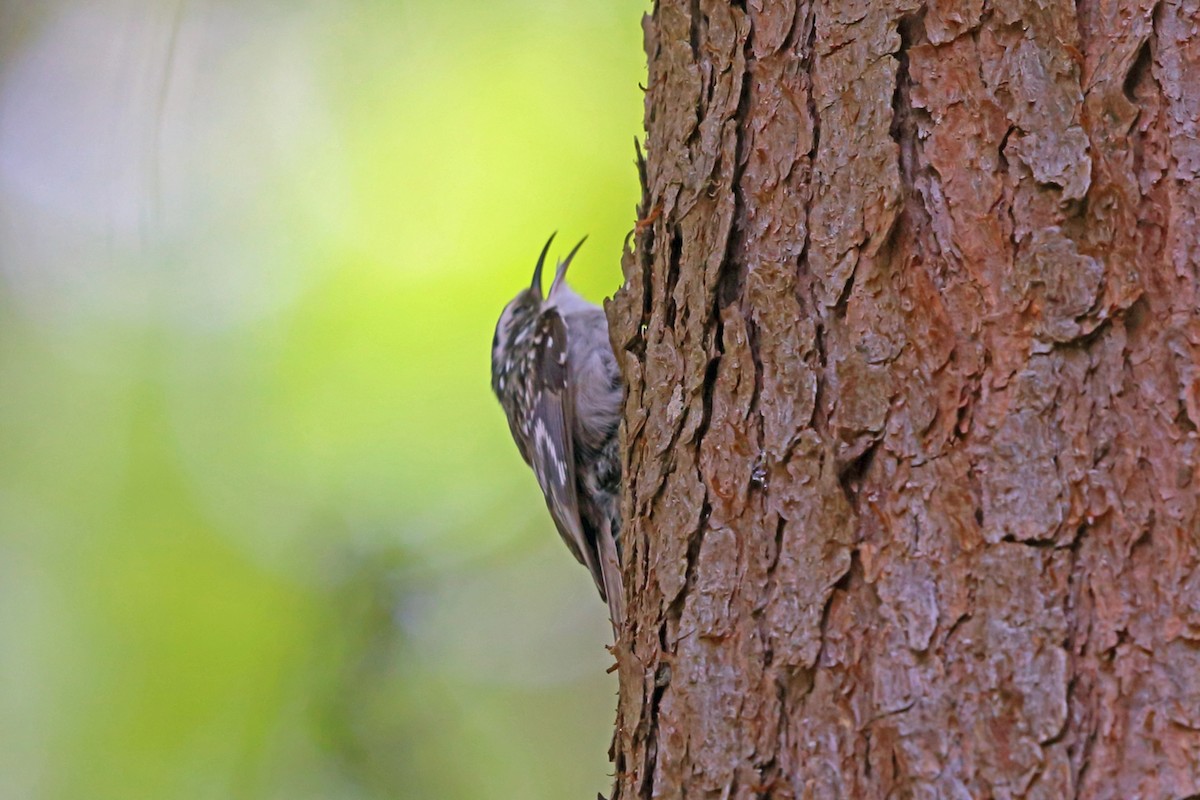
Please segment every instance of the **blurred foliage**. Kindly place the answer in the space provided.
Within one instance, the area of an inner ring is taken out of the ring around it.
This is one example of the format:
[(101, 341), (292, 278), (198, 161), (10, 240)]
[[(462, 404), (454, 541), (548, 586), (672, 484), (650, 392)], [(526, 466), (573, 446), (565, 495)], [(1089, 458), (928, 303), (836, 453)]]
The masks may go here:
[(0, 798), (587, 798), (608, 787), (606, 755), (614, 702), (605, 610), (587, 576), (561, 545), (489, 391), (489, 349), (495, 317), (527, 279), (544, 237), (558, 227), (565, 242), (591, 234), (572, 272), (578, 289), (598, 301), (620, 283), (619, 254), (638, 198), (631, 140), (641, 127), (641, 2), (430, 0), (420, 2), (0, 0), (0, 448), (0, 794)]

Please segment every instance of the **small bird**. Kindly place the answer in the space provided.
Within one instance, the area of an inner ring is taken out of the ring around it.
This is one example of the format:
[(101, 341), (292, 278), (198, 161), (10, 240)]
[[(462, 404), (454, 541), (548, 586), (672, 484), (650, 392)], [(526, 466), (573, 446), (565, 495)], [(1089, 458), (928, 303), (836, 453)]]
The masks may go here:
[(589, 569), (602, 598), (607, 601), (615, 637), (624, 618), (624, 599), (620, 566), (620, 495), (621, 473), (618, 432), (623, 389), (603, 310), (579, 296), (565, 282), (566, 271), (586, 237), (559, 263), (548, 294), (542, 297), (542, 269), (554, 237), (553, 233), (539, 254), (530, 287), (521, 291), (504, 309), (497, 324), (492, 347), (492, 387), (505, 412), (514, 441), (526, 463), (532, 467), (558, 531), (575, 558)]

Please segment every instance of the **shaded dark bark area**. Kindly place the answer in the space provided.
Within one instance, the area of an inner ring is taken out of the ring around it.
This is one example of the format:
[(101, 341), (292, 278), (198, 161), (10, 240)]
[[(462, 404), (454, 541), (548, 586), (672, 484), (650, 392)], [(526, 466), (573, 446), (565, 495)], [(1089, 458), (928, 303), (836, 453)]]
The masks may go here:
[(619, 643), (618, 794), (620, 798), (1182, 798), (1200, 793), (1200, 526), (1196, 498), (1200, 379), (1200, 183), (1200, 3), (1136, 0), (796, 2), (660, 0), (644, 22), (649, 73), (643, 215), (609, 319), (626, 382), (624, 528), (629, 619)]

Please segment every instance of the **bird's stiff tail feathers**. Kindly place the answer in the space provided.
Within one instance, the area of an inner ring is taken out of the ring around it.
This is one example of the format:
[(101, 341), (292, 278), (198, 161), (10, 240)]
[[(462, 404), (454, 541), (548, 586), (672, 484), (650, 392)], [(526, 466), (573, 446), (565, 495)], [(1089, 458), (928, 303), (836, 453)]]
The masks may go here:
[(620, 561), (615, 542), (610, 530), (600, 532), (597, 543), (600, 570), (614, 633), (614, 644), (619, 636), (619, 632), (624, 623), (624, 595)]

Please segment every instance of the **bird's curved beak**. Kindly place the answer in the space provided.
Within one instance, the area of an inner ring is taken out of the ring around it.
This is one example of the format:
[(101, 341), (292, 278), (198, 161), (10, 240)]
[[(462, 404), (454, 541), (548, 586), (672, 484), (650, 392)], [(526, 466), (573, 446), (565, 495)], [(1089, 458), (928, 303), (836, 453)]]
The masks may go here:
[(553, 297), (558, 287), (563, 284), (566, 272), (572, 260), (582, 245), (587, 240), (586, 234), (572, 249), (564, 260), (559, 263), (557, 269), (556, 274), (551, 286), (548, 297)]
[(546, 256), (552, 242), (556, 235), (556, 231), (550, 235), (540, 254), (536, 264), (531, 283), (530, 290), (540, 301), (543, 298), (542, 291), (542, 272)]

